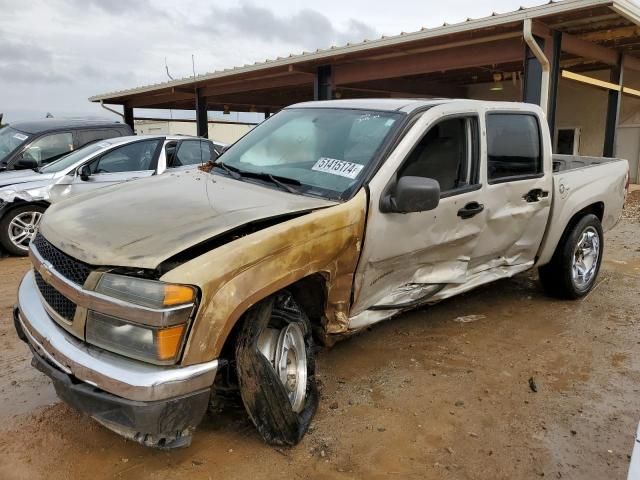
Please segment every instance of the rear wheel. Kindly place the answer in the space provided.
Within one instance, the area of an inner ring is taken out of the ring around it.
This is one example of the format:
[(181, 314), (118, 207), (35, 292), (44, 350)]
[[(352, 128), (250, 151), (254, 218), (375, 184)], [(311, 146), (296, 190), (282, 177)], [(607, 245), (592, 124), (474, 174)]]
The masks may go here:
[(0, 222), (0, 244), (9, 254), (20, 256), (27, 256), (29, 244), (34, 237), (45, 209), (42, 205), (26, 205), (11, 210), (7, 212)]
[(600, 220), (594, 214), (588, 214), (580, 219), (564, 236), (557, 248), (550, 263), (538, 269), (539, 275), (544, 288), (550, 295), (561, 298), (576, 299), (586, 295), (593, 287), (601, 265), (603, 250), (603, 234)]
[(272, 444), (285, 445), (296, 445), (306, 432), (318, 405), (318, 397), (315, 376), (315, 366), (314, 347), (309, 319), (288, 292), (281, 292), (261, 302), (250, 309), (244, 317), (236, 345), (236, 360), (241, 397), (248, 414), (265, 441)]

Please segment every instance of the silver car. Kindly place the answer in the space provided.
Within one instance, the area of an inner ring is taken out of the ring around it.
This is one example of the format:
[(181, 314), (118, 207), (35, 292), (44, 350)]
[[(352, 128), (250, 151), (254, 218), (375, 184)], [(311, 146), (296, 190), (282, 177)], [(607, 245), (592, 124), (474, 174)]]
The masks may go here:
[(121, 137), (104, 140), (85, 146), (50, 164), (35, 170), (7, 171), (0, 173), (0, 246), (10, 254), (27, 255), (29, 243), (33, 237), (43, 213), (50, 203), (98, 188), (172, 171), (190, 168), (216, 159), (222, 150), (223, 144), (195, 137), (179, 136), (156, 136), (146, 135)]

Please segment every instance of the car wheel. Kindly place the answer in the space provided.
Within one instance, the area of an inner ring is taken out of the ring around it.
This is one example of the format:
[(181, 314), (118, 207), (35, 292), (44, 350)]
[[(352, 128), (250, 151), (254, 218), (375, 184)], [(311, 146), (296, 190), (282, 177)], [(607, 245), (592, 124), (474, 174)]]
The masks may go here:
[(544, 288), (552, 296), (569, 299), (576, 299), (584, 296), (593, 288), (602, 261), (604, 242), (602, 229), (600, 221), (595, 215), (590, 214), (583, 217), (565, 233), (550, 263), (538, 269), (539, 275)]
[(306, 432), (318, 405), (318, 396), (315, 375), (314, 345), (309, 319), (288, 292), (280, 292), (252, 307), (246, 314), (238, 334), (236, 345), (236, 362), (240, 392), (244, 406), (260, 434), (267, 443), (281, 445), (296, 445)]
[(39, 223), (45, 210), (44, 206), (36, 205), (26, 205), (11, 210), (5, 214), (0, 223), (0, 244), (9, 254), (20, 256), (27, 256), (30, 242), (35, 237)]

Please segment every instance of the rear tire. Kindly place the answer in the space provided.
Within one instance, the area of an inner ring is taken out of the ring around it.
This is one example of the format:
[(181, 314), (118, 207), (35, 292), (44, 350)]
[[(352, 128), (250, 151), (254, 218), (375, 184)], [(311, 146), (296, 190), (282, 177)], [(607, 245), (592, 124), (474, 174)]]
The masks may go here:
[(586, 295), (593, 287), (599, 271), (602, 259), (604, 246), (603, 234), (600, 220), (594, 214), (588, 214), (577, 221), (565, 234), (558, 245), (550, 263), (538, 269), (541, 282), (547, 294), (554, 297), (566, 299), (577, 299)]
[(314, 346), (310, 321), (289, 293), (285, 291), (276, 294), (255, 305), (245, 314), (236, 343), (236, 361), (239, 385), (243, 404), (261, 436), (267, 443), (291, 446), (297, 444), (306, 432), (318, 406), (318, 396), (315, 374)]
[(46, 209), (40, 205), (26, 205), (9, 210), (0, 221), (0, 244), (7, 253), (17, 256), (26, 256), (28, 253), (28, 247), (30, 242), (34, 238), (41, 218)]

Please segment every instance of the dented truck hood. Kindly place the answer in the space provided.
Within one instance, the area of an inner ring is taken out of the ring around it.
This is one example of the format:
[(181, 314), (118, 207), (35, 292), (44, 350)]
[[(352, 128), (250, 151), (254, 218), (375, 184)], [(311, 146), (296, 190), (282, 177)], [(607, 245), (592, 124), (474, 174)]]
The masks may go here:
[(155, 269), (159, 264), (186, 249), (248, 223), (294, 213), (307, 211), (334, 205), (336, 202), (293, 194), (196, 170), (159, 176), (103, 189), (52, 205), (41, 222), (40, 232), (55, 246), (71, 256), (92, 265), (129, 267)]

